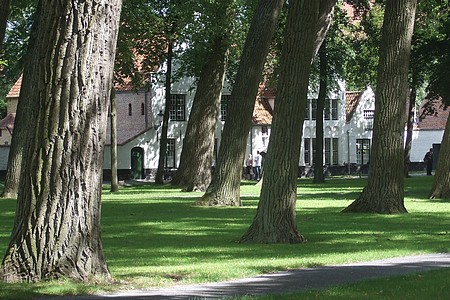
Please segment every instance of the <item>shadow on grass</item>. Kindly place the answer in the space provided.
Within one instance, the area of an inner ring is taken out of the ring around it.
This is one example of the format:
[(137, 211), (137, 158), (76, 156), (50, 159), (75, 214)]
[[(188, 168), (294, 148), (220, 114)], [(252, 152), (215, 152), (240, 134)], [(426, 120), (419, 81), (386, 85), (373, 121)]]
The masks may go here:
[[(309, 242), (303, 244), (279, 245), (242, 244), (236, 243), (249, 227), (255, 215), (259, 194), (259, 188), (245, 185), (250, 194), (242, 198), (244, 207), (195, 207), (192, 200), (201, 193), (182, 193), (177, 186), (148, 184), (126, 187), (113, 194), (104, 190), (102, 209), (102, 237), (105, 254), (112, 274), (118, 279), (129, 280), (135, 277), (160, 277), (172, 280), (194, 280), (202, 278), (213, 282), (220, 272), (229, 272), (224, 277), (239, 277), (243, 274), (264, 273), (287, 269), (326, 265), (331, 263), (339, 263), (372, 257), (376, 258), (391, 254), (396, 255), (429, 252), (449, 252), (450, 224), (448, 201), (430, 201), (424, 196), (432, 182), (427, 178), (412, 178), (405, 181), (405, 190), (409, 197), (419, 201), (405, 203), (415, 212), (408, 214), (396, 215), (344, 214), (339, 212), (358, 196), (365, 183), (365, 179), (330, 179), (324, 184), (316, 185), (307, 180), (298, 180), (297, 227)], [(13, 223), (15, 201), (0, 200), (0, 248), (0, 253), (4, 253)]]
[[(336, 201), (335, 206), (303, 207), (300, 202), (297, 214), (298, 229), (308, 240), (306, 244), (286, 245), (264, 245), (236, 243), (251, 223), (256, 211), (255, 205), (236, 208), (222, 207), (193, 207), (187, 199), (173, 197), (178, 201), (167, 203), (144, 203), (123, 202), (118, 205), (106, 202), (103, 206), (103, 242), (111, 268), (138, 268), (143, 265), (175, 268), (182, 265), (196, 264), (203, 265), (215, 260), (242, 260), (248, 269), (255, 270), (259, 273), (279, 270), (281, 265), (287, 268), (326, 264), (322, 258), (329, 256), (342, 256), (344, 261), (357, 253), (404, 250), (406, 252), (434, 252), (447, 250), (450, 233), (444, 230), (450, 227), (449, 213), (420, 213), (397, 215), (343, 214), (339, 213), (348, 201)], [(281, 263), (265, 264), (260, 262), (277, 260)], [(323, 194), (318, 198), (323, 202)], [(257, 200), (250, 200), (256, 204)]]

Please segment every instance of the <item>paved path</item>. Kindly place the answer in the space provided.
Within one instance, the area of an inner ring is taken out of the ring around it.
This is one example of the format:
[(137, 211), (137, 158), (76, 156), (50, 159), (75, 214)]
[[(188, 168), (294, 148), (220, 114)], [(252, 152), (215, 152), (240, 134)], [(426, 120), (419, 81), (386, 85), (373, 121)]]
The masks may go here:
[[(387, 259), (368, 262), (300, 269), (263, 275), (255, 277), (231, 281), (206, 284), (173, 286), (168, 288), (159, 288), (135, 291), (120, 292), (112, 294), (94, 296), (62, 297), (66, 299), (88, 300), (107, 299), (135, 299), (139, 300), (150, 299), (218, 299), (226, 297), (249, 295), (261, 295), (297, 292), (312, 288), (322, 288), (375, 278), (385, 277), (430, 270), (445, 267), (450, 267), (450, 253), (442, 253)], [(61, 298), (46, 298), (50, 299), (63, 299)]]

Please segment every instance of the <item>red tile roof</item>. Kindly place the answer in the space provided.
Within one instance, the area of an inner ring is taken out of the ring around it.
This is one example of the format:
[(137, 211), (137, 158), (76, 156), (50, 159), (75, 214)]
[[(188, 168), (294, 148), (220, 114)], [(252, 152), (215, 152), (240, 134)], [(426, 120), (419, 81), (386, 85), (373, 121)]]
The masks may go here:
[(6, 97), (9, 98), (17, 98), (19, 97), (22, 81), (22, 75), (20, 75), (16, 82), (12, 87)]
[(252, 124), (257, 125), (268, 125), (272, 124), (273, 111), (269, 103), (268, 99), (264, 98), (258, 98), (256, 101), (252, 118)]
[[(22, 81), (23, 74), (22, 76), (22, 73), (10, 90), (6, 97), (7, 98), (17, 98), (19, 97)], [(132, 91), (139, 90), (139, 88), (137, 88), (132, 84), (131, 80), (127, 78), (128, 79), (125, 79), (123, 84), (117, 83), (116, 82), (115, 87), (116, 91)]]
[(257, 100), (256, 100), (252, 118), (252, 124), (257, 125), (268, 125), (272, 124), (273, 110), (272, 106), (270, 105), (270, 101), (275, 101), (276, 89), (271, 88), (264, 84), (260, 84), (258, 94)]
[(362, 96), (364, 92), (365, 91), (348, 91), (350, 92), (346, 92), (346, 123), (350, 122)]

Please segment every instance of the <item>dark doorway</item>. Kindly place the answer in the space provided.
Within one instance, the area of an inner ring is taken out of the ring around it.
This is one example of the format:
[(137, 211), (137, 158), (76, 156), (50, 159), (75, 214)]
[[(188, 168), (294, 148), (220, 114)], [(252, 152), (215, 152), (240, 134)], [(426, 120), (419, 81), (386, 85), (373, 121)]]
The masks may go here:
[(144, 177), (144, 149), (140, 147), (133, 147), (131, 151), (131, 179), (143, 179)]

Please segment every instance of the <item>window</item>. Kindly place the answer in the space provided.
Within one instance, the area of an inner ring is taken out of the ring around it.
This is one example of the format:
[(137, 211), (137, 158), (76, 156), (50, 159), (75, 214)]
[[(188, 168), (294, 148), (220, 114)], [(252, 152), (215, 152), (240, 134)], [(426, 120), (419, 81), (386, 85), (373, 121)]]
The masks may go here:
[(338, 165), (339, 161), (339, 150), (338, 152), (339, 146), (339, 142), (338, 138), (333, 138), (332, 141), (332, 164), (334, 165)]
[(316, 146), (315, 143), (316, 143), (316, 139), (314, 138), (305, 138), (304, 141), (304, 150), (305, 148), (304, 157), (305, 165), (313, 165), (314, 163), (314, 158)]
[(337, 120), (338, 118), (338, 99), (327, 99), (325, 103), (324, 115), (324, 119), (327, 120)]
[(225, 121), (226, 119), (228, 109), (228, 105), (231, 98), (231, 96), (229, 95), (222, 95), (221, 100), (221, 121)]
[(336, 138), (325, 138), (325, 144), (324, 142), (325, 150), (324, 148), (325, 156), (325, 162), (324, 160), (325, 165), (337, 165), (338, 163), (338, 139)]
[(317, 99), (308, 99), (307, 102), (305, 116), (305, 120), (316, 120), (317, 106)]
[(312, 100), (310, 99), (308, 99), (307, 102), (305, 114), (305, 120), (309, 120), (311, 119), (310, 115), (311, 111), (310, 107), (311, 103)]
[(374, 114), (374, 110), (364, 110), (363, 114), (364, 118), (364, 128), (366, 131), (370, 131), (373, 130), (373, 124)]
[(132, 116), (132, 105), (130, 102), (128, 105), (128, 115), (131, 116)]
[(262, 143), (264, 147), (267, 147), (268, 145), (269, 137), (268, 130), (268, 126), (264, 125), (262, 127), (261, 125), (262, 139)]
[(370, 139), (358, 139), (357, 138), (356, 143), (357, 165), (358, 164), (368, 164), (370, 159)]
[(310, 140), (309, 138), (305, 138), (304, 141), (304, 159), (305, 165), (309, 165), (311, 164), (310, 153), (310, 148), (311, 150), (310, 144)]
[(186, 119), (185, 112), (186, 100), (186, 96), (183, 94), (172, 94), (171, 97), (171, 105), (169, 113), (169, 117), (171, 121), (185, 121)]
[(311, 120), (316, 120), (317, 108), (317, 99), (312, 99), (311, 102)]
[(141, 115), (145, 115), (145, 107), (144, 103), (141, 103)]
[(166, 155), (165, 162), (165, 168), (175, 168), (175, 139), (171, 138), (168, 138), (167, 141)]

